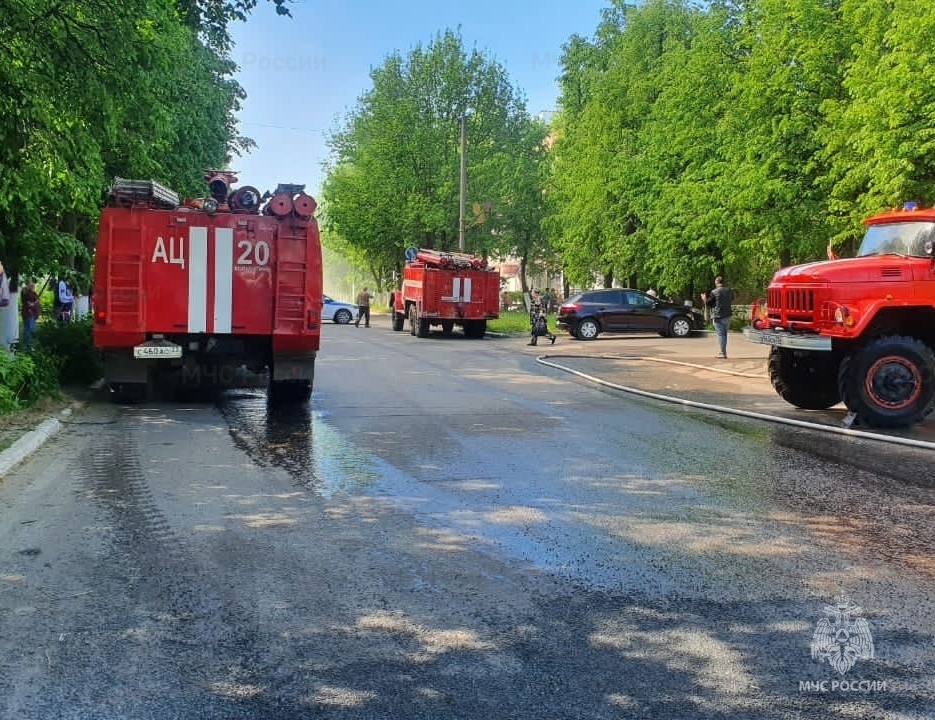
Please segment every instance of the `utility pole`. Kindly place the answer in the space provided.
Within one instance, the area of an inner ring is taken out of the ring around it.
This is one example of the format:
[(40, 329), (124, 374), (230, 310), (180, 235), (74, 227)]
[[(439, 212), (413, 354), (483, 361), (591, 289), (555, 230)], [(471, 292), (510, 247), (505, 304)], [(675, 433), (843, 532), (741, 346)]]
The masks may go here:
[(466, 151), (466, 122), (467, 116), (466, 112), (461, 114), (460, 123), (460, 182), (459, 215), (459, 252), (465, 253), (466, 215), (466, 188), (467, 174)]

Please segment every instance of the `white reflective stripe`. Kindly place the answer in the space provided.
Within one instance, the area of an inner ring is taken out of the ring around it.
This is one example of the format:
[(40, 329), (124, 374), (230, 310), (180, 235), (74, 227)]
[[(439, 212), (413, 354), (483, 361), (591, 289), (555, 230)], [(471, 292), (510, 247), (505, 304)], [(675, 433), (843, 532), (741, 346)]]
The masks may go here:
[(207, 311), (207, 227), (191, 227), (189, 238), (189, 259), (188, 316), (188, 333), (202, 333), (206, 331)]
[(471, 278), (464, 278), (463, 289), (462, 302), (471, 302), (471, 296), (472, 282)]
[(215, 232), (214, 296), (213, 323), (213, 333), (230, 333), (232, 320), (233, 251), (233, 228), (217, 228)]
[(458, 302), (460, 298), (461, 292), (461, 278), (453, 278), (452, 281), (453, 285), (452, 290), (452, 297), (454, 302)]

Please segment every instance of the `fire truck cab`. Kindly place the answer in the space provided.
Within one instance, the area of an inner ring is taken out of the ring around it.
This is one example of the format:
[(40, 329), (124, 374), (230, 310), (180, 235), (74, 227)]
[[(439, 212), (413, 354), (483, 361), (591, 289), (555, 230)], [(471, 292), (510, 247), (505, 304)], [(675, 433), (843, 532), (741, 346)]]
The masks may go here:
[(772, 277), (766, 302), (754, 305), (751, 327), (744, 329), (747, 340), (771, 346), (768, 368), (776, 393), (792, 404), (803, 409), (825, 409), (841, 402), (865, 425), (875, 427), (900, 427), (917, 423), (935, 411), (935, 209), (910, 204), (867, 218), (866, 229), (857, 257), (810, 263), (781, 269)]

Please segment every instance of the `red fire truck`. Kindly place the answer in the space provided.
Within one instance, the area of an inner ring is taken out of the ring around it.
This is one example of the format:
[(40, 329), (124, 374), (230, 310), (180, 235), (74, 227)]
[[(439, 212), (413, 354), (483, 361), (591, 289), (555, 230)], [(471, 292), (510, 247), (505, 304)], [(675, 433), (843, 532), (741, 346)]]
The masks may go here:
[(301, 185), (280, 185), (275, 192), (262, 195), (256, 188), (245, 186), (232, 190), (236, 177), (227, 171), (207, 171), (205, 178), (211, 191), (207, 197), (181, 202), (173, 191), (153, 181), (117, 179), (112, 186), (109, 203), (101, 215), (95, 262), (94, 289), (94, 344), (103, 352), (106, 381), (117, 401), (142, 401), (162, 385), (224, 386), (230, 384), (239, 371), (268, 372), (270, 400), (307, 401), (312, 389), (316, 354), (319, 348), (322, 299), (322, 264), (318, 226), (313, 214), (317, 205)]
[(393, 295), (392, 326), (395, 331), (402, 331), (408, 319), (410, 334), (422, 338), (427, 337), (431, 326), (440, 326), (444, 334), (450, 334), (455, 326), (461, 326), (467, 338), (483, 338), (486, 332), (487, 320), (499, 318), (500, 275), (498, 270), (490, 266), (484, 259), (460, 253), (411, 248), (406, 251), (406, 262), (403, 272), (402, 287)]
[(826, 409), (842, 401), (855, 418), (868, 426), (893, 427), (910, 425), (928, 416), (935, 406), (935, 208), (921, 208), (913, 203), (866, 219), (867, 229), (857, 257), (804, 264), (779, 270), (769, 284), (767, 301), (754, 306), (751, 328), (744, 329), (747, 340), (772, 346), (767, 364), (775, 391), (791, 404), (806, 409)]

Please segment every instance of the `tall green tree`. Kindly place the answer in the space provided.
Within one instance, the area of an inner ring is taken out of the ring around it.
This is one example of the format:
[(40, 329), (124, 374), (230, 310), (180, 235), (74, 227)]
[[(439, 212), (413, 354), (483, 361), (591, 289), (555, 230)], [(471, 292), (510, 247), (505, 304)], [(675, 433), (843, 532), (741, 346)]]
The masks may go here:
[(631, 70), (623, 76), (632, 99), (631, 108), (619, 107), (618, 112), (625, 120), (626, 133), (614, 160), (614, 185), (621, 222), (629, 218), (628, 231), (618, 244), (618, 264), (630, 268), (630, 284), (652, 285), (667, 293), (693, 297), (695, 287), (724, 262), (726, 213), (719, 202), (718, 181), (724, 166), (719, 124), (724, 112), (724, 96), (732, 74), (723, 32), (723, 18), (720, 13), (704, 12), (686, 3), (658, 1), (647, 3), (632, 15), (616, 58), (618, 64)]
[(835, 220), (836, 240), (842, 244), (860, 237), (862, 218), (908, 200), (935, 202), (935, 46), (931, 43), (935, 26), (935, 6), (918, 0), (844, 0), (840, 2), (838, 32), (850, 53), (843, 68), (843, 95), (831, 97), (823, 106), (827, 119), (822, 134), (827, 171), (824, 179), (830, 195), (830, 215)]
[(490, 187), (494, 188), (495, 202), (486, 203), (484, 212), (494, 215), (489, 224), (492, 228), (490, 251), (501, 258), (514, 257), (519, 258), (521, 287), (524, 292), (528, 289), (528, 276), (530, 272), (551, 276), (556, 274), (562, 265), (560, 253), (553, 243), (544, 223), (548, 210), (546, 190), (550, 172), (551, 137), (548, 125), (533, 119), (519, 121), (519, 135), (507, 149), (490, 157)]
[(525, 116), (524, 100), (513, 89), (502, 66), (475, 49), (467, 52), (459, 35), (447, 29), (426, 45), (418, 45), (405, 56), (395, 52), (371, 73), (372, 87), (361, 96), (355, 109), (329, 139), (331, 156), (322, 194), (326, 226), (350, 254), (369, 267), (379, 283), (387, 284), (400, 268), (405, 247), (416, 246), (452, 251), (459, 248), (460, 122), (466, 116), (469, 207), (484, 207), (482, 217), (469, 217), (466, 251), (487, 255), (498, 247), (507, 200), (501, 196), (503, 172), (521, 153)]
[(232, 152), (250, 144), (236, 132), (236, 115), (243, 93), (232, 77), (236, 68), (227, 55), (222, 37), (212, 37), (226, 20), (249, 11), (254, 2), (178, 4), (155, 0), (12, 0), (4, 6), (4, 22), (0, 27), (0, 253), (11, 272), (44, 273), (72, 263), (88, 267), (97, 215), (110, 181), (116, 175), (155, 178), (184, 193), (200, 187), (203, 168), (225, 165)]
[(566, 281), (581, 286), (590, 286), (597, 275), (605, 285), (610, 285), (615, 275), (614, 250), (619, 236), (613, 198), (608, 195), (611, 162), (618, 149), (622, 119), (615, 117), (606, 105), (608, 96), (603, 89), (630, 8), (622, 3), (615, 3), (607, 9), (593, 41), (574, 35), (563, 48), (559, 103), (561, 110), (556, 119), (553, 171), (548, 189), (551, 212), (546, 223), (562, 253)]
[(732, 221), (730, 229), (734, 257), (740, 270), (765, 283), (775, 266), (813, 259), (823, 254), (830, 235), (826, 193), (819, 180), (824, 173), (821, 136), (825, 124), (822, 107), (840, 93), (843, 63), (850, 41), (840, 29), (836, 4), (823, 0), (753, 0), (740, 17), (735, 39), (738, 65), (744, 71), (735, 74), (728, 100), (730, 109), (724, 122), (727, 187), (733, 190), (724, 200)]

